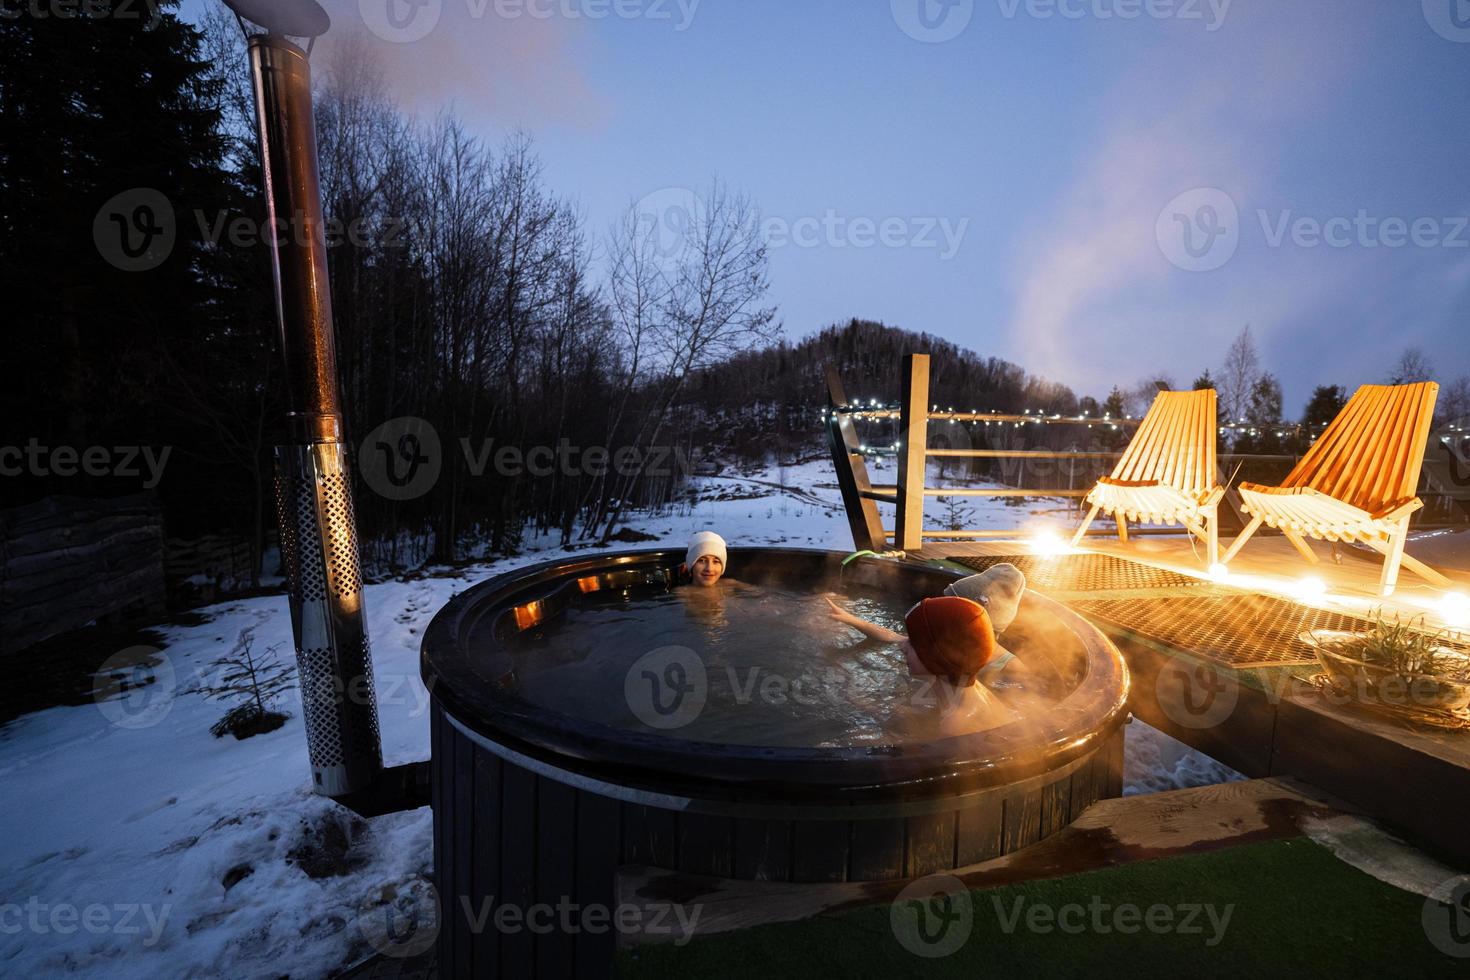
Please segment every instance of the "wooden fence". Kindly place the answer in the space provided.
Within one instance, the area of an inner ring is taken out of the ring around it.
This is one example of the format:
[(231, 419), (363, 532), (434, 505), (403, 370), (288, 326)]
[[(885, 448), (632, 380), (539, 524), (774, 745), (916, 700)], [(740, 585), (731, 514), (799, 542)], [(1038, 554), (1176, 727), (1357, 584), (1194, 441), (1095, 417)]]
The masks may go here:
[(16, 652), (44, 639), (116, 613), (152, 613), (164, 610), (167, 596), (163, 562), (164, 539), (161, 515), (152, 494), (138, 494), (120, 498), (100, 499), (54, 496), (0, 513), (0, 656)]
[[(1082, 418), (941, 409), (929, 403), (929, 355), (911, 353), (903, 357), (902, 390), (898, 409), (850, 405), (841, 380), (834, 368), (827, 369), (829, 443), (856, 548), (881, 551), (891, 548), (908, 551), (921, 549), (925, 539), (957, 539), (1014, 538), (1019, 533), (1013, 528), (953, 530), (923, 527), (923, 505), (926, 497), (1043, 497), (1081, 500), (1092, 486), (1097, 466), (1104, 472), (1122, 451), (1089, 451), (1006, 448), (931, 447), (932, 423), (1012, 426), (1043, 425), (1089, 426), (1106, 425), (1115, 431), (1136, 427), (1141, 419)], [(1069, 467), (1069, 487), (1041, 486), (936, 487), (927, 485), (927, 461), (931, 459), (1016, 460), (1018, 485), (1028, 469), (1035, 475), (1040, 461), (1075, 463), (1085, 477), (1079, 486), (1075, 469)], [(869, 479), (863, 442), (857, 433), (856, 421), (898, 420), (898, 438), (892, 449), (897, 457), (897, 483), (876, 485)], [(1277, 467), (1283, 475), (1297, 457), (1288, 455), (1219, 454), (1221, 465), (1237, 462)], [(1221, 515), (1223, 525), (1233, 529), (1244, 525), (1235, 497), (1228, 494)], [(895, 506), (894, 526), (885, 529), (877, 507), (879, 503)], [(1134, 533), (1178, 533), (1175, 528), (1148, 528)], [(1107, 529), (1093, 528), (1089, 535), (1105, 535)]]

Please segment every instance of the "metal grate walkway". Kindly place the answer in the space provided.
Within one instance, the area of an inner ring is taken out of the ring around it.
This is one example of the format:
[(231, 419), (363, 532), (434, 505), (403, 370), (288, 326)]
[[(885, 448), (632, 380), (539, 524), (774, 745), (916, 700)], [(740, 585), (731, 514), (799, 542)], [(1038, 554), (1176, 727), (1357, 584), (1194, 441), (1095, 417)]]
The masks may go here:
[(1029, 585), (1093, 620), (1129, 631), (1143, 638), (1238, 669), (1316, 664), (1313, 648), (1301, 639), (1303, 633), (1316, 629), (1355, 630), (1369, 626), (1363, 619), (1238, 589), (1110, 555), (1081, 554), (1052, 557), (1029, 555), (999, 556), (954, 556), (947, 560), (980, 571), (1002, 562), (1014, 564), (1026, 574)]

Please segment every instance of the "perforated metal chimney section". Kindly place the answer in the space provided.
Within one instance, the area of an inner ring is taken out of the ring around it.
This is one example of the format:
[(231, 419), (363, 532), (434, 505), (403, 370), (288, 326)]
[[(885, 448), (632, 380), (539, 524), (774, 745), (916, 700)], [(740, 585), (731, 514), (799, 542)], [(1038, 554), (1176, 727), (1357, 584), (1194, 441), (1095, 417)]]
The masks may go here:
[(368, 783), (383, 767), (369, 643), (363, 624), (362, 585), (351, 493), (346, 477), (346, 454), (340, 442), (311, 445), (278, 447), (276, 458), (276, 491), (283, 563), (288, 579), (302, 705), (315, 790), (330, 796), (342, 795)]
[[(277, 505), (283, 563), (287, 574), (301, 698), (315, 791), (338, 798), (372, 788), (382, 769), (378, 721), (364, 611), (350, 467), (344, 437), (314, 123), (308, 53), (280, 34), (251, 34), (247, 42), (256, 106), (268, 227), (291, 231), (265, 237), (271, 254), (275, 307), (284, 362), (289, 443), (276, 452)], [(325, 31), (326, 14), (275, 25), (278, 30)], [(287, 15), (271, 5), (250, 3), (242, 17), (271, 21)]]

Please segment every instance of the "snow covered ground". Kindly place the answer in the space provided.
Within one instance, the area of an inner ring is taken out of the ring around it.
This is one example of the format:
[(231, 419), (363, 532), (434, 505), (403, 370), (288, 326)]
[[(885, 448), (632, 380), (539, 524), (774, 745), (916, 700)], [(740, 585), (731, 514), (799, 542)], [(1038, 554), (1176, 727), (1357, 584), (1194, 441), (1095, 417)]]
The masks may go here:
[[(198, 690), (219, 673), (212, 663), (253, 626), (256, 653), (275, 646), (283, 664), (294, 663), (284, 595), (207, 606), (203, 625), (163, 627), (162, 649), (119, 651), (117, 661), (141, 664), (122, 673), (152, 676), (154, 683), (93, 705), (54, 708), (22, 717), (0, 730), (0, 975), (80, 974), (101, 977), (318, 977), (371, 954), (369, 912), (429, 873), (433, 846), (429, 809), (360, 820), (310, 791), (306, 741), (294, 691), (280, 705), (293, 715), (283, 728), (242, 741), (208, 734), (225, 709)], [(846, 549), (851, 541), (827, 460), (736, 476), (701, 479), (699, 501), (662, 516), (636, 516), (628, 525), (658, 539), (640, 547), (683, 544), (694, 530), (715, 528), (733, 543)], [(432, 615), (453, 595), (475, 581), (563, 553), (553, 542), (539, 541), (523, 555), (456, 571), (370, 585), (365, 589), (386, 764), (428, 758), (428, 697), (418, 675), (419, 638)], [(1220, 781), (1237, 775), (1136, 721), (1127, 729), (1126, 792), (1145, 792)], [(1026, 529), (1065, 522), (1065, 504), (1054, 500), (1015, 505), (966, 499), (972, 526)], [(928, 524), (942, 524), (945, 504), (930, 499)]]

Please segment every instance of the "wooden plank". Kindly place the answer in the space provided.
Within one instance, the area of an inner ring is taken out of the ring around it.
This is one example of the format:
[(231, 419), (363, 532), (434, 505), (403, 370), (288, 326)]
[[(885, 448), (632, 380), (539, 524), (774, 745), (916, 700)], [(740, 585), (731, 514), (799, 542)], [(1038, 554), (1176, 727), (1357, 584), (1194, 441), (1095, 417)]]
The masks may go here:
[(1020, 788), (1009, 789), (1004, 800), (1003, 833), (1003, 850), (1009, 852), (1028, 846), (1041, 838), (1041, 791), (1039, 786)]
[(871, 489), (866, 466), (857, 450), (861, 444), (851, 417), (845, 410), (849, 403), (835, 366), (828, 365), (826, 369), (829, 418), (828, 429), (829, 445), (840, 490), (856, 550), (884, 551), (888, 545), (875, 502), (862, 496)]
[(954, 868), (956, 814), (952, 811), (909, 817), (906, 822), (905, 870), (908, 877), (918, 877)]
[(560, 913), (554, 911), (564, 903), (581, 904), (576, 888), (575, 860), (577, 845), (576, 819), (577, 791), (566, 784), (538, 776), (535, 904), (552, 908), (551, 931), (536, 933), (536, 975), (554, 980), (575, 975), (574, 934), (568, 934), (562, 929)]
[(1107, 780), (1104, 788), (1106, 798), (1116, 798), (1122, 796), (1124, 776), (1125, 754), (1125, 740), (1124, 731), (1120, 728), (1114, 735), (1108, 744), (1106, 752), (1107, 760)]
[(647, 807), (635, 804), (621, 804), (620, 809), (620, 852), (622, 862), (630, 864), (653, 865), (651, 844), (648, 839), (645, 826), (645, 819)]
[(956, 825), (956, 863), (961, 867), (980, 863), (998, 856), (1002, 850), (1004, 822), (1004, 793), (1000, 789), (987, 792), (958, 813)]
[(826, 820), (802, 820), (793, 822), (792, 880), (799, 882), (838, 882), (846, 880), (849, 845), (850, 825), (848, 821)]
[(627, 803), (623, 809), (623, 843), (624, 859), (630, 863), (638, 863), (673, 869), (677, 868), (678, 845), (676, 819), (674, 812), (660, 808)]
[(448, 763), (450, 748), (445, 744), (443, 733), (446, 724), (442, 708), (435, 700), (431, 705), (430, 729), (431, 745), (430, 763), (431, 785), (431, 808), (433, 827), (433, 869), (432, 878), (435, 890), (440, 897), (441, 915), (440, 930), (436, 940), (436, 960), (448, 974), (453, 961), (451, 936), (457, 926), (452, 917), (458, 913), (452, 901), (452, 884), (446, 858), (446, 845), (451, 828), (445, 793), (449, 771)]
[(1115, 459), (1121, 456), (1120, 452), (1112, 451), (1105, 452), (1058, 450), (1009, 450), (941, 449), (931, 448), (926, 451), (929, 457), (1019, 459), (1031, 458), (1042, 459)]
[(790, 821), (743, 819), (735, 821), (735, 837), (734, 874), (737, 878), (768, 881), (788, 881), (791, 875), (791, 851), (792, 825)]
[(1071, 818), (1070, 805), (1070, 776), (1062, 778), (1053, 778), (1042, 788), (1041, 811), (1041, 836), (1049, 836), (1059, 831), (1069, 823)]
[(535, 936), (525, 927), (524, 917), (535, 897), (535, 862), (537, 853), (536, 840), (538, 828), (537, 799), (537, 778), (532, 772), (506, 763), (503, 767), (502, 794), (502, 831), (500, 844), (501, 892), (496, 899), (496, 913), (504, 905), (516, 909), (518, 928), (505, 928), (499, 938), (499, 975), (506, 977), (526, 977), (535, 975)]
[(899, 550), (918, 549), (921, 545), (926, 472), (927, 432), (929, 401), (929, 356), (925, 354), (905, 354), (902, 361), (902, 380), (900, 428), (900, 447), (898, 459), (898, 492), (894, 547)]
[(926, 496), (964, 496), (987, 497), (1047, 497), (1080, 498), (1084, 497), (1091, 491), (1084, 489), (1074, 489), (1068, 490), (1056, 489), (1000, 488), (926, 488), (924, 492)]
[[(452, 874), (450, 900), (462, 915), (465, 901), (474, 902), (473, 847), (475, 824), (475, 748), (466, 738), (450, 727), (445, 742), (452, 744), (449, 806), (452, 823), (448, 858)], [(467, 971), (473, 969), (473, 939), (467, 926), (454, 931), (452, 964)], [(441, 897), (441, 907), (446, 903)]]
[(729, 878), (733, 870), (734, 834), (733, 820), (729, 817), (695, 813), (681, 813), (678, 820), (678, 870), (690, 873)]
[[(462, 859), (472, 862), (473, 869), (468, 889), (470, 904), (468, 910), (460, 898), (455, 897), (452, 913), (460, 918), (458, 928), (469, 929), (471, 922), (482, 922), (488, 900), (499, 901), (502, 895), (500, 868), (501, 856), (501, 791), (505, 763), (492, 753), (475, 750), (475, 762), (473, 854)], [(488, 975), (499, 967), (499, 932), (493, 926), (493, 906), (489, 910), (492, 918), (484, 919), (484, 927), (473, 939), (474, 953), (470, 967), (477, 975)]]
[[(622, 808), (618, 801), (596, 794), (578, 791), (576, 806), (576, 896), (581, 905), (616, 909), (616, 881)], [(566, 975), (597, 980), (611, 976), (618, 934), (612, 929), (597, 933), (585, 928), (579, 931), (574, 939), (575, 972)]]
[(905, 823), (900, 817), (887, 820), (863, 820), (853, 822), (851, 837), (850, 880), (855, 881), (892, 879), (903, 875), (905, 866)]
[(1463, 814), (1470, 805), (1470, 774), (1461, 759), (1436, 758), (1422, 743), (1449, 742), (1451, 738), (1437, 731), (1406, 732), (1401, 722), (1391, 716), (1371, 714), (1352, 704), (1338, 705), (1314, 689), (1285, 698), (1279, 706), (1273, 767), (1276, 771), (1305, 781), (1362, 808), (1414, 840), (1429, 842), (1434, 852), (1455, 863), (1470, 862), (1470, 844), (1464, 832)]

